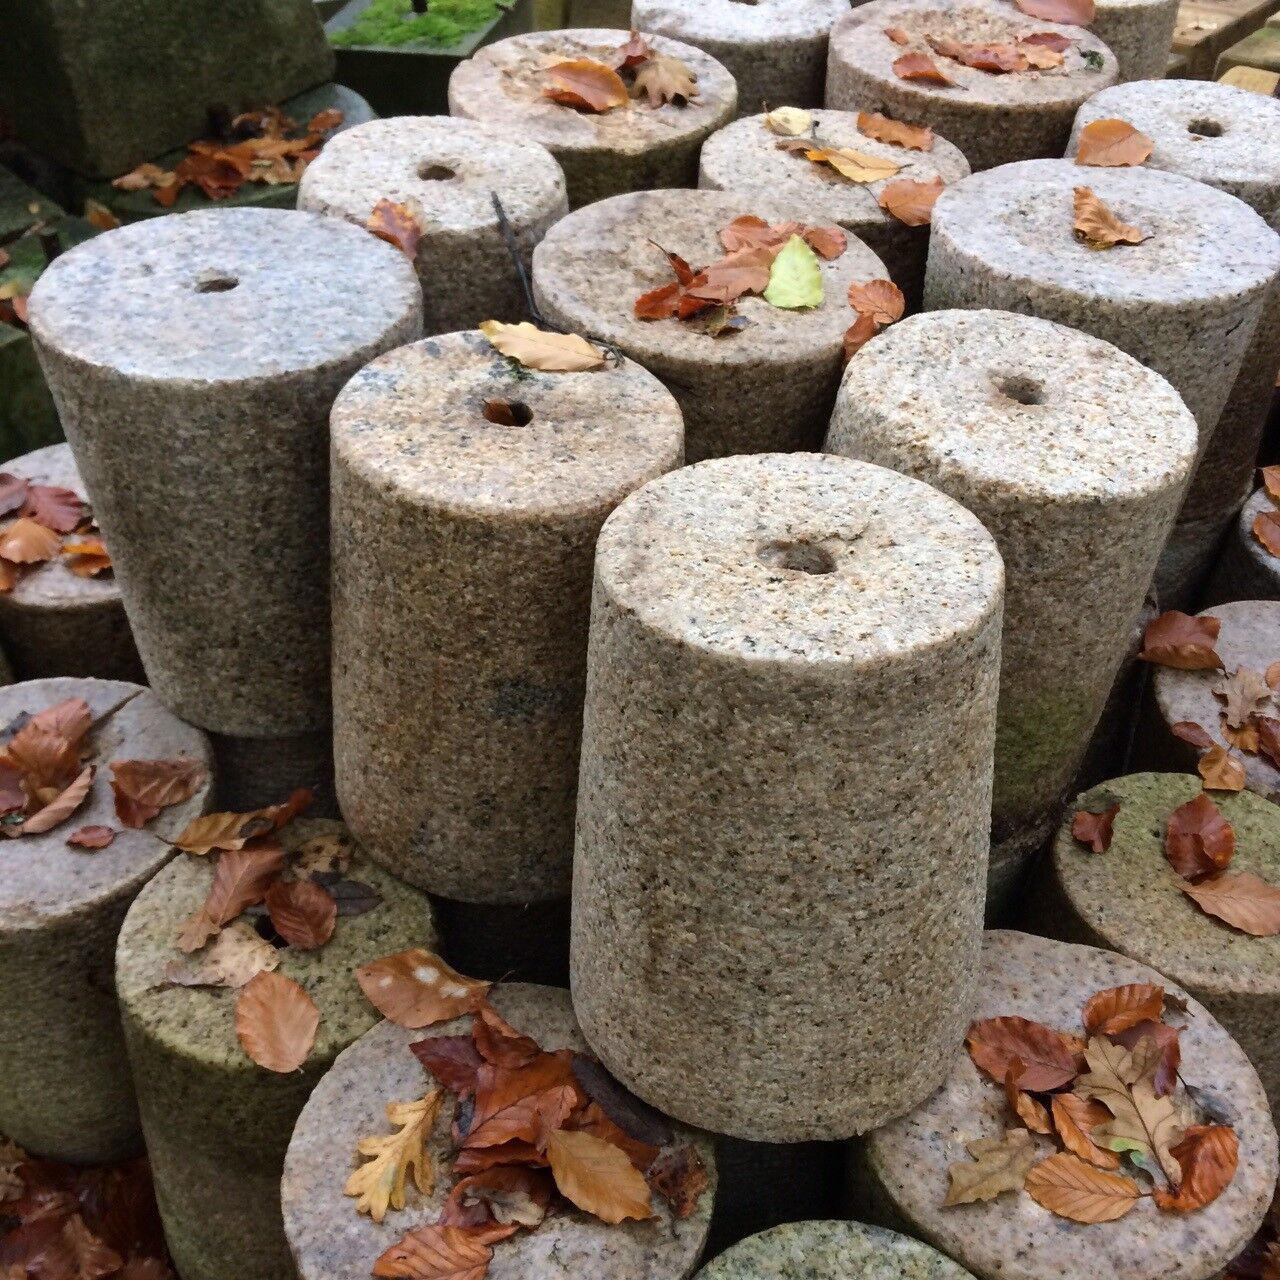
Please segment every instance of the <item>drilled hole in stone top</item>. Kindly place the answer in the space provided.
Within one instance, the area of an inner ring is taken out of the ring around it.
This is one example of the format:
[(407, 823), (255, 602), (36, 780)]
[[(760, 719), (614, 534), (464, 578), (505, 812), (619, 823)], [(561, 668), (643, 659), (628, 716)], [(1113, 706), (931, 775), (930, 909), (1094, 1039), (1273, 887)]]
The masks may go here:
[(1204, 118), (1198, 118), (1188, 123), (1187, 130), (1190, 134), (1201, 137), (1216, 138), (1222, 136), (1225, 131), (1224, 127), (1220, 122)]
[(484, 402), (483, 415), (486, 420), (497, 425), (514, 426), (527, 426), (532, 421), (533, 412), (525, 402), (493, 399)]
[(829, 551), (819, 544), (803, 540), (777, 540), (762, 545), (758, 552), (759, 559), (769, 567), (810, 574), (825, 574), (833, 572), (836, 567), (835, 559)]
[(1037, 380), (1029, 377), (1017, 375), (995, 377), (995, 384), (998, 391), (1010, 400), (1023, 405), (1041, 405), (1045, 403), (1045, 387)]
[(203, 276), (199, 279), (195, 287), (197, 293), (217, 293), (230, 291), (238, 287), (240, 281), (234, 276), (218, 273), (211, 273)]
[(443, 181), (452, 179), (457, 177), (457, 172), (449, 166), (428, 161), (423, 161), (419, 166), (417, 172), (420, 179), (428, 181)]

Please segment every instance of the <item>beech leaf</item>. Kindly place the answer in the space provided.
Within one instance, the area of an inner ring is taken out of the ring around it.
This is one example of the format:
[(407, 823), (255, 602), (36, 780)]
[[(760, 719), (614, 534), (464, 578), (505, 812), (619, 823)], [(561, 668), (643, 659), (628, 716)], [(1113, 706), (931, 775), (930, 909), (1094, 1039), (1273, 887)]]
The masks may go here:
[(946, 86), (954, 85), (954, 81), (939, 68), (932, 58), (921, 52), (910, 52), (899, 57), (891, 64), (894, 74), (903, 79), (921, 81)]
[(847, 363), (863, 346), (880, 332), (880, 326), (871, 315), (859, 312), (857, 320), (845, 331), (842, 341), (844, 361)]
[(862, 134), (880, 142), (920, 151), (931, 151), (934, 143), (934, 135), (930, 129), (901, 122), (878, 112), (860, 111), (857, 118), (857, 127)]
[(1280, 889), (1250, 872), (1221, 874), (1197, 883), (1179, 881), (1179, 888), (1207, 913), (1244, 932), (1257, 937), (1268, 937), (1280, 934)]
[(1025, 1189), (1036, 1202), (1058, 1216), (1084, 1224), (1095, 1224), (1112, 1221), (1122, 1217), (1135, 1207), (1142, 1193), (1138, 1185), (1130, 1179), (1092, 1166), (1071, 1153), (1060, 1152), (1036, 1164), (1026, 1176)]
[(1121, 805), (1117, 802), (1106, 809), (1098, 812), (1083, 810), (1077, 811), (1073, 817), (1071, 829), (1073, 839), (1096, 854), (1105, 853), (1110, 847), (1113, 837), (1113, 824)]
[[(8, 472), (0, 471), (0, 517), (12, 514), (20, 509), (26, 502), (28, 486), (27, 481)], [(0, 258), (0, 267), (4, 266), (8, 255)]]
[(493, 1256), (493, 1249), (483, 1238), (466, 1229), (444, 1225), (428, 1225), (410, 1232), (379, 1256), (371, 1270), (375, 1277), (402, 1278), (406, 1280), (482, 1280)]
[(411, 261), (415, 260), (422, 235), (422, 228), (414, 212), (407, 206), (382, 197), (375, 205), (365, 225), (367, 229), (379, 238), (395, 246)]
[(316, 949), (326, 944), (333, 935), (338, 914), (338, 905), (332, 893), (310, 880), (276, 881), (266, 890), (265, 903), (270, 920), (277, 933), (291, 946), (304, 950)]
[(966, 1038), (969, 1053), (976, 1066), (999, 1083), (1003, 1082), (1012, 1062), (1017, 1058), (1026, 1065), (1020, 1082), (1022, 1088), (1036, 1093), (1056, 1089), (1072, 1081), (1077, 1073), (1076, 1059), (1069, 1044), (1062, 1034), (1042, 1024), (1015, 1016), (976, 1020), (970, 1025)]
[(180, 758), (169, 760), (127, 760), (111, 762), (112, 782), (117, 816), (124, 825), (133, 828), (141, 828), (164, 808), (184, 803), (198, 792), (206, 777), (206, 768), (199, 760)]
[(1238, 1164), (1239, 1144), (1237, 1136), (1231, 1127), (1220, 1125), (1196, 1125), (1188, 1129), (1185, 1138), (1171, 1150), (1182, 1169), (1182, 1179), (1174, 1193), (1158, 1187), (1153, 1196), (1161, 1210), (1176, 1212), (1191, 1212), (1203, 1208), (1217, 1199), (1234, 1178)]
[(934, 207), (945, 186), (941, 177), (936, 176), (925, 182), (908, 179), (900, 179), (887, 183), (877, 196), (877, 203), (904, 225), (916, 227), (930, 224)]
[(631, 100), (627, 87), (617, 71), (601, 62), (586, 58), (569, 60), (556, 64), (548, 69), (542, 95), (555, 101), (581, 111), (601, 113), (626, 105)]
[(1106, 250), (1121, 244), (1138, 245), (1150, 238), (1150, 234), (1121, 221), (1107, 205), (1088, 187), (1076, 187), (1074, 191), (1074, 230), (1077, 239), (1091, 249)]
[(440, 1084), (462, 1098), (473, 1095), (477, 1085), (477, 1075), (484, 1061), (475, 1047), (474, 1038), (470, 1035), (428, 1037), (408, 1045), (421, 1064)]
[(485, 1060), (495, 1065), (515, 1069), (527, 1065), (542, 1054), (540, 1046), (531, 1038), (519, 1032), (502, 1018), (487, 1002), (478, 1009), (473, 1021), (473, 1039), (476, 1049)]
[(1176, 808), (1167, 821), (1164, 848), (1166, 858), (1179, 876), (1192, 880), (1224, 870), (1231, 862), (1235, 849), (1234, 830), (1208, 795), (1202, 791), (1191, 801)]
[(53, 829), (76, 812), (89, 794), (94, 776), (94, 766), (88, 766), (63, 790), (46, 805), (24, 821), (21, 827), (21, 834), (40, 834)]
[(1192, 721), (1177, 721), (1170, 726), (1170, 732), (1179, 739), (1199, 748), (1208, 748), (1214, 745), (1214, 740), (1204, 727)]
[(305, 990), (296, 982), (276, 972), (261, 972), (242, 988), (237, 1002), (235, 1015), (237, 1038), (248, 1057), (260, 1066), (275, 1073), (288, 1074), (300, 1068), (311, 1054), (320, 1020), (319, 1010)]
[(849, 148), (815, 147), (805, 151), (805, 157), (816, 164), (825, 164), (850, 181), (861, 184), (868, 184), (894, 177), (903, 167), (900, 163)]
[(1215, 744), (1199, 760), (1197, 768), (1206, 789), (1233, 792), (1238, 792), (1244, 789), (1246, 782), (1246, 771), (1241, 761), (1232, 755), (1225, 747)]
[(68, 836), (66, 842), (69, 846), (91, 850), (99, 850), (110, 845), (114, 839), (116, 832), (112, 828), (102, 825), (88, 825), (78, 829)]
[(439, 957), (423, 949), (413, 949), (383, 957), (357, 969), (356, 978), (364, 994), (385, 1018), (407, 1028), (418, 1029), (476, 1012), (484, 1001), (491, 984), (464, 977), (456, 972)]
[(1080, 1097), (1072, 1093), (1054, 1094), (1051, 1100), (1052, 1119), (1059, 1136), (1067, 1150), (1090, 1163), (1106, 1169), (1117, 1169), (1121, 1164), (1120, 1158), (1116, 1153), (1099, 1146), (1092, 1139), (1092, 1131), (1108, 1120), (1110, 1113), (1101, 1103)]
[(1044, 1106), (1030, 1094), (1019, 1088), (1019, 1082), (1025, 1071), (1025, 1066), (1019, 1058), (1011, 1061), (1003, 1083), (1006, 1099), (1013, 1114), (1031, 1131), (1047, 1136), (1054, 1131), (1048, 1112)]
[(21, 514), (56, 532), (65, 534), (73, 531), (86, 519), (87, 507), (83, 499), (72, 490), (61, 486), (30, 484), (27, 490), (26, 498)]
[(27, 564), (44, 562), (58, 555), (61, 549), (61, 538), (51, 529), (31, 518), (21, 517), (0, 534), (0, 558), (16, 564)]
[(1163, 1013), (1165, 993), (1162, 986), (1146, 983), (1133, 983), (1110, 988), (1099, 991), (1086, 1002), (1082, 1011), (1082, 1022), (1087, 1035), (1114, 1036), (1144, 1021), (1159, 1021)]
[(580, 372), (601, 368), (605, 363), (605, 355), (579, 335), (543, 331), (528, 322), (509, 324), (491, 320), (480, 323), (479, 328), (498, 351), (527, 368), (550, 372)]
[(1018, 8), (1027, 15), (1044, 21), (1060, 23), (1066, 25), (1086, 26), (1093, 22), (1096, 16), (1096, 6), (1094, 0), (1015, 0)]
[(822, 305), (824, 298), (823, 281), (817, 257), (808, 244), (799, 235), (793, 235), (778, 253), (773, 262), (763, 296), (771, 305), (783, 309), (815, 308)]
[(218, 859), (209, 891), (203, 909), (213, 923), (220, 926), (228, 924), (250, 906), (262, 902), (272, 884), (283, 868), (285, 859), (283, 847), (273, 846), (223, 852)]
[(220, 932), (207, 952), (197, 960), (175, 960), (166, 967), (165, 979), (174, 985), (241, 988), (260, 973), (274, 970), (278, 967), (281, 957), (277, 948), (259, 936), (253, 926), (238, 921)]
[(861, 283), (857, 282), (851, 283), (848, 290), (848, 302), (859, 315), (869, 315), (880, 328), (899, 320), (905, 312), (905, 298), (898, 286), (889, 279), (877, 279)]
[(649, 1186), (622, 1150), (589, 1133), (559, 1130), (550, 1134), (547, 1143), (547, 1155), (558, 1190), (574, 1205), (610, 1224), (616, 1224), (628, 1219), (645, 1220), (653, 1216)]
[(1032, 1135), (1025, 1129), (1008, 1129), (1002, 1138), (990, 1138), (971, 1141), (965, 1144), (973, 1160), (953, 1163), (948, 1168), (949, 1190), (943, 1203), (945, 1207), (992, 1200), (1004, 1192), (1020, 1190), (1028, 1171), (1039, 1157)]
[(1280, 511), (1263, 511), (1256, 516), (1251, 526), (1252, 535), (1272, 556), (1280, 556)]
[(253, 814), (226, 812), (218, 812), (194, 818), (174, 840), (174, 846), (194, 855), (205, 855), (216, 850), (241, 850), (250, 837), (242, 833), (254, 818)]
[(1082, 129), (1078, 141), (1076, 160), (1077, 165), (1100, 167), (1124, 167), (1142, 165), (1154, 151), (1154, 141), (1122, 119), (1108, 118), (1091, 121)]
[(398, 1132), (360, 1139), (356, 1153), (364, 1161), (349, 1177), (344, 1188), (345, 1195), (356, 1198), (356, 1212), (367, 1214), (376, 1222), (381, 1222), (389, 1209), (404, 1209), (406, 1201), (406, 1183), (411, 1173), (418, 1191), (429, 1196), (434, 1188), (434, 1166), (426, 1147), (442, 1105), (443, 1095), (439, 1088), (434, 1088), (416, 1102), (390, 1102), (386, 1108), (387, 1121)]
[(1161, 614), (1148, 625), (1139, 657), (1146, 661), (1183, 670), (1222, 669), (1224, 665), (1214, 647), (1221, 628), (1221, 620), (1213, 616), (1193, 616), (1172, 609)]

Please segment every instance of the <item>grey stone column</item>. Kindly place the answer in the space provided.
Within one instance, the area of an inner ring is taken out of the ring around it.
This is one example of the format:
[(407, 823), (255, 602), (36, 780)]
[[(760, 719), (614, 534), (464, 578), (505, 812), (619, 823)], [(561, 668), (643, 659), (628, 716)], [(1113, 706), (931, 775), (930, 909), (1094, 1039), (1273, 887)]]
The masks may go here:
[(1259, 600), (1280, 601), (1280, 558), (1265, 548), (1253, 534), (1253, 525), (1259, 515), (1278, 510), (1277, 505), (1263, 487), (1259, 487), (1241, 510), (1232, 525), (1211, 576), (1206, 585), (1202, 602), (1207, 607), (1237, 600)]

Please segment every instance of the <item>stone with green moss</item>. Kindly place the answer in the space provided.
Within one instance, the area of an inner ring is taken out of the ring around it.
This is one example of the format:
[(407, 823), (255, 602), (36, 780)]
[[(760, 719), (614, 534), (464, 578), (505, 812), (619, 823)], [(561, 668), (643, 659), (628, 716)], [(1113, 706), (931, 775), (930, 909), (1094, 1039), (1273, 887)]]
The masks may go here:
[(63, 214), (63, 210), (8, 170), (0, 165), (0, 243), (6, 242), (10, 236), (20, 233), (35, 223), (60, 218)]
[(378, 46), (392, 48), (411, 44), (441, 49), (458, 45), (467, 36), (477, 32), (500, 17), (511, 5), (497, 0), (429, 0), (424, 13), (415, 12), (412, 0), (372, 0), (350, 25), (329, 35), (334, 46)]

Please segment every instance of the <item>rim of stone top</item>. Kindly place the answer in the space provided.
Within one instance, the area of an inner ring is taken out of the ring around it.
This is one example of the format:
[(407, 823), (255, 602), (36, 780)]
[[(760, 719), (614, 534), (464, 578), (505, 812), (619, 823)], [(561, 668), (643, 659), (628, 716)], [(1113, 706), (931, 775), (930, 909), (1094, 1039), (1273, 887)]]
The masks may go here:
[(656, 52), (682, 60), (696, 76), (700, 95), (683, 106), (669, 103), (655, 109), (633, 100), (630, 105), (601, 113), (584, 112), (546, 97), (542, 92), (546, 71), (558, 61), (587, 58), (601, 62), (628, 40), (627, 32), (604, 28), (580, 28), (515, 35), (485, 46), (455, 68), (449, 83), (450, 111), (492, 124), (518, 128), (522, 134), (557, 150), (605, 151), (629, 156), (711, 130), (724, 118), (726, 103), (736, 104), (737, 92), (733, 76), (719, 61), (692, 45), (662, 36), (645, 34)]
[[(1055, 871), (1066, 896), (1089, 928), (1115, 946), (1183, 985), (1204, 992), (1280, 995), (1280, 936), (1254, 938), (1206, 914), (1178, 889), (1164, 852), (1164, 827), (1172, 810), (1201, 794), (1202, 782), (1195, 774), (1141, 773), (1110, 780), (1081, 795), (1069, 809), (1052, 849)], [(1213, 791), (1209, 796), (1236, 831), (1236, 852), (1228, 871), (1249, 872), (1280, 886), (1280, 806), (1248, 790), (1233, 794)], [(1096, 855), (1075, 842), (1070, 831), (1072, 815), (1083, 808), (1096, 812), (1119, 801), (1120, 808), (1114, 820), (1112, 844), (1105, 855)]]
[(1111, 344), (1052, 321), (997, 311), (949, 310), (920, 314), (889, 327), (866, 346), (847, 367), (840, 395), (892, 425), (887, 440), (895, 453), (917, 459), (910, 473), (942, 483), (982, 488), (986, 499), (1020, 505), (1030, 501), (1091, 503), (1120, 497), (1136, 499), (1181, 485), (1199, 450), (1196, 422), (1169, 382)]
[[(919, 0), (901, 0), (877, 5), (875, 19), (843, 19), (832, 31), (831, 56), (892, 83), (900, 94), (961, 104), (972, 100), (976, 111), (997, 104), (1009, 110), (1035, 111), (1049, 104), (1077, 104), (1093, 86), (1114, 84), (1118, 71), (1115, 55), (1105, 43), (1085, 28), (1031, 18), (1012, 6), (981, 0), (951, 6)], [(932, 53), (924, 39), (926, 35), (982, 45), (1011, 43), (1037, 33), (1059, 33), (1072, 41), (1060, 68), (993, 74)], [(892, 63), (910, 51), (928, 53), (955, 83), (949, 86), (898, 77)], [(912, 39), (902, 46), (885, 35), (885, 27), (900, 27)], [(1093, 66), (1082, 56), (1085, 51), (1102, 59), (1101, 69)]]
[(516, 227), (547, 215), (548, 199), (564, 192), (565, 178), (558, 163), (546, 148), (530, 140), (516, 138), (480, 122), (449, 116), (402, 116), (369, 121), (334, 136), (303, 174), (300, 199), (321, 199), (326, 209), (363, 224), (381, 198), (410, 207), (422, 225), (425, 240), (438, 231), (457, 233), (498, 226), (491, 194), (497, 192), (508, 216)]
[[(392, 489), (406, 501), (493, 516), (506, 512), (519, 519), (533, 512), (595, 511), (613, 505), (646, 480), (678, 465), (683, 450), (683, 419), (674, 397), (652, 374), (625, 357), (593, 371), (546, 373), (515, 367), (477, 331), (466, 331), (426, 339), (381, 355), (353, 377), (338, 396), (330, 418), (334, 455), (382, 489)], [(517, 423), (510, 426), (489, 416), (501, 405)]]
[(641, 18), (644, 24), (667, 24), (691, 39), (713, 39), (735, 44), (765, 44), (782, 39), (799, 39), (821, 36), (848, 10), (849, 0), (643, 0)]
[[(859, 227), (887, 225), (907, 233), (913, 231), (880, 206), (876, 197), (892, 180), (930, 181), (938, 175), (948, 184), (967, 176), (971, 170), (961, 150), (935, 133), (932, 149), (922, 152), (878, 141), (862, 133), (857, 126), (858, 111), (815, 109), (810, 111), (822, 141), (895, 162), (903, 167), (893, 177), (870, 183), (854, 183), (836, 173), (830, 166), (812, 163), (803, 156), (778, 149), (780, 138), (766, 127), (764, 114), (742, 117), (714, 133), (703, 144), (700, 163), (704, 183), (718, 190), (742, 190), (753, 188), (768, 192), (773, 199), (808, 202), (809, 217), (829, 217), (858, 235)], [(927, 239), (927, 227), (918, 230)]]
[[(129, 901), (174, 855), (168, 841), (206, 809), (213, 782), (213, 756), (205, 735), (169, 712), (149, 689), (128, 682), (85, 678), (49, 678), (0, 687), (0, 724), (8, 725), (20, 712), (36, 713), (67, 698), (80, 697), (88, 703), (97, 725), (85, 738), (85, 761), (97, 766), (90, 793), (76, 813), (47, 833), (5, 839), (0, 849), (0, 929), (15, 930), (44, 927), (116, 900)], [(183, 756), (203, 762), (207, 774), (191, 800), (166, 808), (142, 829), (125, 828), (116, 815), (109, 766), (114, 759), (175, 759)], [(65, 841), (75, 830), (88, 825), (107, 825), (117, 833), (109, 845), (98, 851), (70, 848)]]
[(128, 225), (97, 237), (60, 256), (42, 275), (30, 299), (30, 327), (38, 342), (87, 365), (108, 367), (119, 376), (165, 384), (237, 384), (348, 363), (364, 348), (375, 346), (421, 307), (420, 288), (411, 263), (393, 246), (342, 220), (291, 210), (224, 208), (164, 216)]
[(605, 522), (597, 547), (596, 589), (608, 591), (621, 608), (676, 642), (745, 663), (874, 665), (904, 654), (918, 654), (983, 629), (1001, 606), (1005, 570), (995, 542), (976, 517), (943, 493), (919, 481), (877, 466), (831, 455), (797, 453), (754, 455), (708, 460), (653, 480), (623, 501)]
[[(1232, 1117), (1241, 1145), (1236, 1177), (1216, 1201), (1192, 1215), (1169, 1215), (1147, 1197), (1117, 1221), (1079, 1228), (1051, 1215), (1023, 1192), (956, 1208), (943, 1208), (949, 1163), (967, 1159), (963, 1141), (1000, 1135), (1008, 1124), (1008, 1108), (1002, 1088), (980, 1073), (967, 1053), (960, 1053), (947, 1081), (917, 1109), (867, 1135), (865, 1151), (879, 1187), (913, 1229), (977, 1276), (1022, 1280), (1055, 1280), (1078, 1273), (1085, 1257), (1089, 1275), (1144, 1280), (1207, 1280), (1237, 1254), (1263, 1220), (1277, 1177), (1276, 1133), (1258, 1076), (1241, 1048), (1204, 1007), (1151, 968), (1113, 952), (1003, 930), (986, 933), (975, 1017), (1020, 1016), (1079, 1033), (1081, 1005), (1098, 990), (1134, 982), (1156, 983), (1188, 1001), (1189, 1013), (1181, 1030), (1183, 1079), (1208, 1090)], [(1032, 1138), (1045, 1157), (1058, 1148), (1047, 1138)]]
[(845, 330), (857, 319), (847, 300), (848, 284), (889, 277), (883, 262), (861, 241), (850, 235), (846, 251), (833, 261), (818, 260), (825, 290), (822, 306), (805, 310), (781, 310), (758, 296), (742, 297), (734, 306), (751, 323), (734, 335), (715, 337), (678, 318), (646, 322), (635, 317), (634, 302), (645, 292), (673, 282), (676, 276), (662, 250), (677, 253), (698, 269), (725, 255), (718, 232), (739, 216), (755, 215), (775, 224), (790, 220), (823, 223), (810, 204), (798, 200), (781, 201), (747, 192), (679, 189), (617, 195), (576, 210), (555, 224), (534, 251), (534, 288), (540, 302), (550, 298), (553, 312), (564, 314), (587, 335), (618, 345), (643, 364), (647, 358), (711, 365), (792, 366), (817, 354), (839, 352)]
[[(1036, 159), (1008, 164), (970, 176), (944, 190), (933, 210), (932, 235), (945, 237), (960, 252), (1032, 290), (1050, 285), (1074, 294), (1104, 299), (1110, 305), (1164, 306), (1176, 310), (1191, 302), (1228, 298), (1264, 288), (1280, 269), (1280, 240), (1254, 211), (1233, 196), (1183, 176), (1150, 169), (1081, 167), (1065, 159)], [(1150, 235), (1143, 243), (1093, 251), (1074, 236), (1073, 189), (1087, 186), (1122, 220)]]

